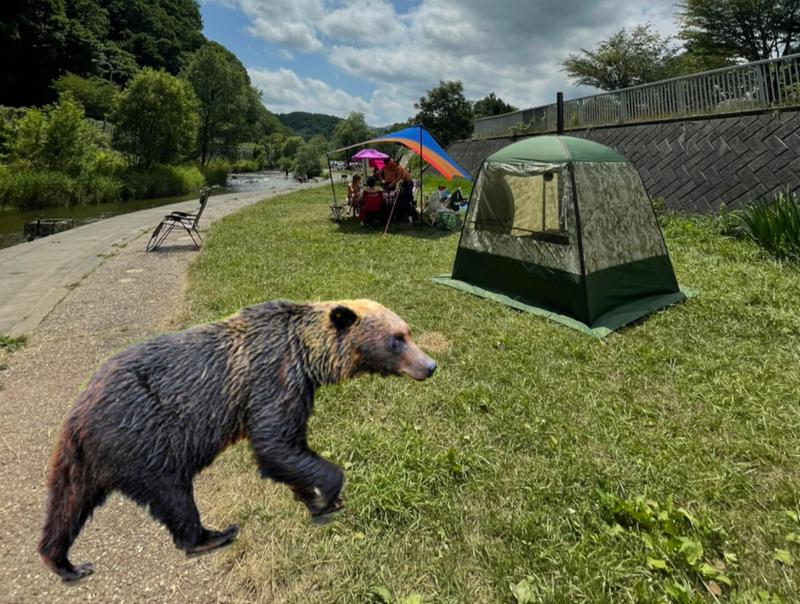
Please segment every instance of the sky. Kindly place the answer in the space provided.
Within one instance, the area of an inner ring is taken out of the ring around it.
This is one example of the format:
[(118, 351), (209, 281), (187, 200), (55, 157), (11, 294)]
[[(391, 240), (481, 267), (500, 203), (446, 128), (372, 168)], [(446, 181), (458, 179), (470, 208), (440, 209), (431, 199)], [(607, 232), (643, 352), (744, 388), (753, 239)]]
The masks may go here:
[(200, 0), (206, 37), (222, 44), (236, 54), (248, 70), (252, 83), (262, 91), (264, 105), (275, 113), (302, 111), (346, 117), (353, 110), (364, 114), (368, 125), (383, 126), (408, 119), (416, 113), (413, 104), (441, 81), (462, 80), (466, 98), (476, 101), (490, 92), (522, 109), (554, 102), (556, 91), (563, 91), (567, 100), (596, 92), (592, 88), (571, 86), (559, 63), (569, 54), (588, 48), (620, 28), (649, 23), (663, 35), (675, 35), (675, 0)]

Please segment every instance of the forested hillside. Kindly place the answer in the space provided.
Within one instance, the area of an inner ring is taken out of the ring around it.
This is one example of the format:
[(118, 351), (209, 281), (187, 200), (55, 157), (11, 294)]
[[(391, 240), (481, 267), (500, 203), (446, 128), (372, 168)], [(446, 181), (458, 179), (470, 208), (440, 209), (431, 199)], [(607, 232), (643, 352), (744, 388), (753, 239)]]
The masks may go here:
[(0, 54), (3, 58), (3, 68), (0, 72), (0, 104), (14, 106), (40, 105), (56, 98), (51, 82), (60, 75), (68, 72), (83, 76), (97, 75), (122, 85), (141, 67), (162, 68), (172, 74), (177, 74), (185, 63), (186, 57), (205, 43), (198, 4), (193, 0), (6, 0), (0, 4)]
[(303, 112), (294, 112), (286, 114), (277, 114), (277, 118), (286, 126), (294, 131), (306, 139), (309, 139), (315, 136), (320, 135), (326, 139), (332, 139), (336, 127), (343, 119), (338, 117), (324, 114)]

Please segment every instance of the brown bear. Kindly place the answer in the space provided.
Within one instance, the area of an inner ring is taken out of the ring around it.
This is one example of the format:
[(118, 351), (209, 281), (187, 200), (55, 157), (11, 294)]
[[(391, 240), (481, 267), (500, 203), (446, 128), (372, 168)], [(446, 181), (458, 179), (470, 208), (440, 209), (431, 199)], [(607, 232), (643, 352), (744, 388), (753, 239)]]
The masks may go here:
[(91, 562), (75, 566), (68, 559), (69, 549), (94, 508), (102, 504), (109, 493), (117, 490), (143, 506), (169, 529), (177, 546), (189, 554), (212, 550), (233, 541), (239, 530), (235, 524), (220, 532), (203, 527), (193, 496), (193, 478), (229, 444), (248, 436), (262, 476), (287, 484), (314, 517), (338, 510), (344, 475), (340, 467), (320, 457), (307, 446), (306, 426), (313, 407), (315, 391), (323, 384), (334, 384), (362, 373), (405, 375), (421, 381), (431, 376), (437, 365), (411, 341), (407, 324), (393, 312), (372, 300), (315, 303), (270, 302), (246, 308), (227, 320), (152, 338), (116, 354), (98, 370), (66, 419), (53, 457), (49, 483), (49, 501), (39, 551), (46, 564), (66, 581), (75, 580), (95, 571)]

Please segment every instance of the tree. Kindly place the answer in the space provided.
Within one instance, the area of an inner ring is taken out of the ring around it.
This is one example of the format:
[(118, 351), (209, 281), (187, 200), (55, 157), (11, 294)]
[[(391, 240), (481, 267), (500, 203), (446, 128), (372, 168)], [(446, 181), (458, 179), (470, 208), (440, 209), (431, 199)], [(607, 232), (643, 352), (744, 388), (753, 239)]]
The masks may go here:
[(325, 139), (319, 135), (314, 137), (300, 146), (297, 152), (293, 167), (295, 174), (305, 178), (312, 178), (318, 176), (322, 173), (322, 155), (325, 144)]
[(83, 107), (68, 92), (61, 95), (57, 104), (47, 107), (43, 110), (32, 108), (27, 109), (22, 117), (16, 120), (13, 125), (13, 134), (10, 148), (12, 161), (19, 167), (25, 169), (58, 171), (77, 176), (93, 159), (98, 149), (98, 132), (85, 121)]
[[(363, 113), (351, 112), (348, 116), (337, 125), (334, 132), (334, 137), (337, 147), (344, 147), (356, 144), (370, 138), (371, 132), (367, 125)], [(348, 161), (355, 150), (347, 150), (346, 154)]]
[(591, 86), (605, 90), (616, 90), (663, 79), (677, 75), (678, 65), (675, 60), (678, 50), (669, 39), (652, 30), (652, 24), (642, 26), (638, 26), (629, 31), (623, 28), (600, 42), (595, 50), (581, 49), (581, 55), (570, 54), (561, 64), (574, 84)]
[(68, 92), (61, 95), (58, 103), (47, 112), (46, 143), (42, 154), (46, 167), (51, 170), (60, 171), (77, 176), (94, 157), (94, 153), (97, 147), (96, 142), (98, 134), (86, 121), (83, 107)]
[(281, 156), (293, 159), (296, 155), (304, 142), (303, 138), (299, 136), (292, 136), (285, 139), (283, 145), (281, 152)]
[(200, 48), (206, 42), (202, 32), (202, 21), (197, 0), (83, 0), (91, 1), (104, 6), (108, 14), (109, 24), (108, 40), (117, 48), (135, 57), (137, 65), (159, 69), (163, 69), (176, 76), (184, 65), (189, 54)]
[(196, 52), (189, 62), (183, 75), (192, 85), (200, 104), (200, 121), (198, 139), (201, 166), (205, 167), (214, 154), (239, 142), (243, 137), (248, 109), (252, 107), (252, 94), (249, 78), (244, 68), (235, 56), (222, 46), (214, 42), (209, 42)]
[(100, 47), (100, 43), (91, 30), (78, 21), (68, 16), (64, 0), (6, 0), (0, 4), (0, 55), (3, 59), (3, 67), (0, 71), (0, 104), (13, 106), (45, 104), (55, 99), (55, 93), (49, 86), (51, 81), (61, 73), (68, 70), (79, 72), (85, 69), (92, 69), (91, 59)]
[(278, 160), (281, 158), (286, 136), (282, 131), (276, 131), (266, 137), (263, 142), (266, 158), (265, 158), (267, 166), (274, 167), (278, 165)]
[(121, 97), (115, 117), (115, 126), (114, 136), (116, 145), (129, 156), (131, 165), (138, 167), (149, 167), (158, 163), (168, 163), (186, 157), (194, 143), (198, 125), (197, 100), (188, 82), (162, 71), (157, 71), (148, 68), (141, 71), (132, 79)]
[(688, 52), (695, 55), (754, 61), (788, 55), (800, 51), (800, 0), (684, 0), (679, 6), (679, 19), (682, 25), (681, 38), (685, 40)]
[(447, 147), (452, 142), (469, 137), (472, 133), (473, 123), (473, 112), (471, 104), (464, 98), (463, 85), (462, 81), (440, 81), (438, 86), (428, 91), (414, 106), (419, 111), (416, 116), (416, 121), (425, 127), (443, 147)]
[(119, 93), (118, 88), (108, 81), (97, 77), (85, 78), (72, 73), (67, 73), (57, 78), (52, 85), (55, 91), (60, 94), (69, 93), (83, 106), (88, 116), (97, 119), (104, 119), (113, 112)]
[(505, 102), (501, 99), (492, 91), (489, 95), (477, 101), (473, 105), (474, 118), (487, 117), (512, 112), (517, 110), (517, 108)]

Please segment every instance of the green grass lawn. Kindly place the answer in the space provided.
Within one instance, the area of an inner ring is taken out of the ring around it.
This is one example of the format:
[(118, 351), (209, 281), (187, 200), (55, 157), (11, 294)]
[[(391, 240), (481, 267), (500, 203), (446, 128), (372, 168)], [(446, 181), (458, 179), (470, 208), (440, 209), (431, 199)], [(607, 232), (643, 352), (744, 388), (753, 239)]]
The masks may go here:
[(538, 317), (431, 283), (430, 278), (451, 269), (459, 234), (400, 226), (387, 235), (353, 225), (328, 222), (329, 188), (290, 193), (244, 210), (215, 224), (189, 277), (185, 324), (222, 318), (244, 306), (275, 298), (310, 300), (366, 297), (383, 303), (406, 319), (417, 342), (440, 363), (435, 377), (426, 382), (368, 377), (319, 391), (309, 431), (311, 446), (346, 468), (345, 509), (327, 527), (315, 527), (287, 489), (260, 480), (246, 442), (229, 449), (213, 466), (201, 509), (213, 526), (239, 521), (243, 530), (235, 545), (215, 557), (244, 599), (277, 602), (633, 602), (672, 601), (791, 602), (800, 599), (800, 404), (800, 297), (800, 270), (768, 259), (751, 243), (721, 238), (709, 219), (667, 218), (664, 231), (680, 283), (699, 290), (700, 296), (599, 341)]

